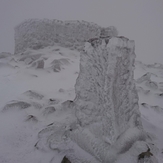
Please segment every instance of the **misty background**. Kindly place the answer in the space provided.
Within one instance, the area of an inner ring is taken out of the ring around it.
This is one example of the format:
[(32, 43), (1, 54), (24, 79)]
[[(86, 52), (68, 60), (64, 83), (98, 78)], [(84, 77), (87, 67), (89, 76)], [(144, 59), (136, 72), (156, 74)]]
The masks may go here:
[(119, 31), (119, 35), (127, 37), (132, 40), (135, 40), (136, 47), (135, 51), (138, 59), (146, 63), (150, 63), (157, 62), (163, 63), (163, 0), (0, 0), (0, 52), (9, 52), (14, 53), (14, 27), (26, 19), (33, 18), (42, 18), (65, 20), (83, 20), (96, 23), (101, 26), (105, 27), (114, 25)]

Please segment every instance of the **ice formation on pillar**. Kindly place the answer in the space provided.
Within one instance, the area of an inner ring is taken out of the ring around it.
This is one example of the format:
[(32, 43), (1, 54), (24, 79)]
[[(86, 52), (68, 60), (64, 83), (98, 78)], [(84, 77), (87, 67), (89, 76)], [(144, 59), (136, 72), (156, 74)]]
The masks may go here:
[(76, 109), (76, 115), (82, 127), (88, 126), (94, 123), (100, 124), (97, 129), (98, 131), (99, 127), (102, 132), (102, 136), (107, 137), (112, 145), (121, 134), (131, 127), (137, 127), (141, 129), (140, 115), (138, 105), (138, 97), (133, 79), (134, 65), (135, 54), (134, 51), (134, 41), (131, 41), (126, 38), (122, 37), (116, 37), (108, 38), (110, 37), (104, 39), (100, 38), (92, 40), (86, 43), (85, 48), (81, 54), (80, 65), (80, 72), (75, 86), (76, 96), (74, 101), (77, 106)]

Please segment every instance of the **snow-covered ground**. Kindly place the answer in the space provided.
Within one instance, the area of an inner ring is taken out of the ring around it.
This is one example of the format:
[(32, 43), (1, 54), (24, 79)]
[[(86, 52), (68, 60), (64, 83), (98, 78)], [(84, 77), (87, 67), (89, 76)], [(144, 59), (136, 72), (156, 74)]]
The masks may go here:
[[(51, 150), (37, 149), (38, 133), (47, 126), (51, 124), (55, 121), (62, 122), (67, 122), (69, 111), (64, 110), (65, 116), (60, 116), (59, 111), (56, 115), (57, 107), (63, 102), (67, 100), (73, 100), (75, 96), (74, 86), (79, 72), (79, 62), (80, 54), (78, 51), (56, 46), (54, 47), (49, 47), (38, 50), (28, 50), (22, 55), (0, 57), (0, 163), (49, 163), (61, 162), (61, 161), (65, 153), (59, 153)], [(140, 62), (136, 62), (135, 76), (139, 98), (140, 110), (144, 128), (148, 133), (159, 150), (157, 156), (159, 163), (163, 163), (163, 66), (158, 64), (150, 65), (146, 65)]]

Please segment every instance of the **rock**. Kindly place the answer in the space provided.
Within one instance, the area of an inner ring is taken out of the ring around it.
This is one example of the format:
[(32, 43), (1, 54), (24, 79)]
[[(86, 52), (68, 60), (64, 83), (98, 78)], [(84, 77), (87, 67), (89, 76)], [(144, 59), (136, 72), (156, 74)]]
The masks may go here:
[(36, 92), (32, 90), (30, 90), (26, 91), (25, 93), (22, 93), (26, 96), (31, 97), (29, 98), (34, 99), (41, 100), (44, 96), (43, 95)]
[(36, 102), (31, 102), (32, 106), (37, 109), (41, 109), (42, 107), (42, 105)]
[(158, 86), (156, 82), (149, 80), (145, 82), (145, 85), (150, 88), (155, 90), (158, 89)]
[(53, 65), (58, 64), (62, 65), (66, 65), (70, 64), (69, 61), (69, 59), (67, 58), (62, 58), (60, 59), (55, 59), (50, 63)]
[(51, 66), (51, 67), (54, 72), (60, 72), (62, 68), (60, 67), (62, 66), (58, 63), (55, 64)]
[[(23, 56), (23, 57), (20, 58), (19, 61), (23, 61), (27, 63), (26, 64), (30, 64), (38, 59), (43, 55), (41, 54), (35, 54), (31, 55), (30, 53), (32, 52), (28, 51), (27, 50), (27, 55), (26, 52)], [(28, 55), (28, 53), (29, 53), (29, 54)], [(29, 62), (30, 63), (28, 63), (28, 62)]]
[(9, 110), (18, 109), (25, 109), (30, 107), (32, 105), (28, 103), (23, 101), (14, 101), (10, 103), (5, 105), (2, 111), (4, 112)]
[(150, 106), (146, 103), (142, 103), (140, 104), (146, 108), (148, 108)]
[(64, 108), (72, 108), (70, 107), (74, 106), (75, 103), (71, 100), (67, 100), (68, 101), (64, 101), (62, 104), (63, 107), (64, 105)]
[(50, 98), (48, 102), (49, 105), (54, 105), (59, 103), (61, 101), (59, 99), (51, 98)]
[(145, 81), (149, 81), (151, 77), (151, 72), (150, 74), (149, 72), (145, 74), (141, 77), (137, 79), (137, 83), (139, 84)]
[(32, 63), (31, 67), (35, 67), (37, 69), (43, 69), (44, 67), (44, 60), (42, 59), (40, 60), (39, 60), (35, 62)]
[(152, 109), (155, 109), (153, 110), (159, 113), (159, 114), (163, 114), (163, 108), (162, 108), (159, 106), (151, 106)]
[(146, 94), (150, 93), (150, 90), (145, 90), (141, 87), (137, 87), (136, 89), (138, 90), (136, 91)]
[(152, 64), (148, 64), (147, 66), (148, 68), (152, 68), (163, 69), (163, 64), (159, 63), (156, 63)]
[[(34, 49), (36, 50), (45, 47), (50, 46), (52, 46), (56, 43), (64, 47), (74, 48), (77, 49), (81, 50), (84, 44), (85, 40), (89, 40), (90, 38), (99, 37), (101, 32), (102, 28), (96, 24), (87, 22), (85, 21), (66, 21), (54, 20), (42, 19), (44, 20), (38, 19), (30, 19), (23, 22), (17, 26), (15, 28), (15, 54), (22, 53), (28, 49)], [(117, 31), (115, 27), (110, 26), (112, 27), (105, 28), (107, 32), (107, 35), (112, 36), (117, 36)]]
[(64, 65), (66, 65), (70, 64), (69, 61), (69, 59), (67, 58), (63, 58), (59, 59), (55, 59), (50, 63), (52, 64), (51, 68), (52, 68), (54, 72), (60, 72)]
[(163, 93), (162, 93), (158, 95), (161, 97), (163, 97)]
[(56, 110), (54, 106), (49, 106), (45, 108), (43, 112), (43, 115), (48, 115), (55, 112)]
[(0, 59), (6, 58), (12, 56), (12, 54), (7, 52), (1, 52), (0, 55)]
[(27, 58), (24, 60), (25, 64), (29, 65), (30, 64), (33, 62), (32, 58)]
[(37, 63), (37, 67), (35, 68), (39, 69), (43, 69), (44, 67), (44, 60), (38, 60)]
[(65, 92), (65, 90), (61, 88), (57, 91), (59, 91), (61, 93)]
[(65, 156), (62, 161), (61, 163), (71, 163), (66, 156)]
[(36, 117), (32, 115), (28, 115), (25, 121), (27, 122), (31, 122), (35, 123), (38, 122), (38, 121)]
[(58, 48), (56, 49), (53, 50), (55, 51), (60, 51), (60, 49)]

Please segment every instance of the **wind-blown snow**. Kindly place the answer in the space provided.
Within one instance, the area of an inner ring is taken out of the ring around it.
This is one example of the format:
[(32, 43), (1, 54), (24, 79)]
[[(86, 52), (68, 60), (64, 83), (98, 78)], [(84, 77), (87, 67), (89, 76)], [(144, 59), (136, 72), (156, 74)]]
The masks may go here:
[[(8, 55), (0, 59), (1, 64), (0, 73), (0, 145), (0, 162), (15, 163), (38, 163), (42, 163), (47, 162), (52, 163), (61, 162), (61, 161), (65, 155), (76, 163), (80, 163), (81, 161), (99, 163), (102, 158), (113, 160), (116, 158), (118, 163), (124, 162), (129, 163), (137, 159), (139, 154), (148, 150), (146, 144), (150, 145), (153, 154), (155, 154), (159, 161), (159, 163), (163, 163), (163, 145), (162, 140), (163, 130), (162, 125), (163, 109), (163, 97), (161, 96), (163, 87), (163, 69), (159, 66), (150, 66), (136, 62), (135, 79), (137, 79), (149, 72), (151, 75), (150, 80), (157, 83), (158, 88), (154, 89), (145, 85), (145, 81), (141, 83), (136, 82), (138, 91), (141, 116), (142, 123), (145, 130), (148, 134), (157, 148), (153, 147), (149, 140), (147, 144), (144, 140), (145, 139), (135, 142), (131, 149), (131, 143), (140, 138), (139, 134), (143, 135), (137, 127), (128, 128), (129, 132), (122, 133), (116, 144), (111, 145), (114, 141), (103, 135), (103, 130), (99, 121), (85, 127), (81, 127), (80, 121), (75, 117), (76, 113), (76, 107), (75, 102), (70, 101), (75, 98), (75, 89), (74, 91), (75, 82), (79, 72), (79, 52), (58, 46), (55, 46), (37, 50), (26, 50), (23, 55), (12, 56)], [(44, 60), (44, 68), (40, 69), (31, 65), (38, 60)], [(8, 104), (16, 103), (17, 106), (20, 101), (30, 104), (31, 106), (23, 108), (21, 104), (17, 107)], [(59, 72), (54, 72), (52, 67), (56, 62), (59, 63), (61, 68)], [(25, 53), (32, 59), (28, 62), (22, 58), (26, 56)], [(8, 106), (11, 106), (5, 111), (1, 111)], [(63, 59), (69, 62), (59, 62), (64, 60)], [(143, 90), (148, 91), (147, 95)], [(128, 138), (132, 138), (130, 142)], [(92, 150), (92, 146), (95, 148)]]

